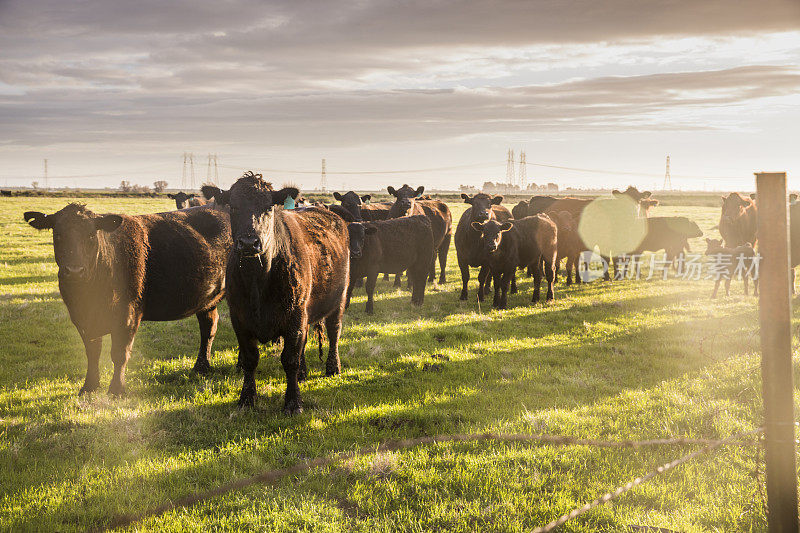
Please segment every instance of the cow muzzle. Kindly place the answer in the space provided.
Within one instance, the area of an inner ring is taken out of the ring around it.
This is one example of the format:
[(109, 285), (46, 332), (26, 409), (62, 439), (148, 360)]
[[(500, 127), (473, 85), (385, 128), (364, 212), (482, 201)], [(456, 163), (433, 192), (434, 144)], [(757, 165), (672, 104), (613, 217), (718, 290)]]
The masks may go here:
[(262, 247), (260, 239), (256, 236), (244, 236), (238, 238), (236, 242), (236, 249), (241, 255), (248, 256), (254, 256), (262, 252)]
[(58, 274), (61, 279), (70, 281), (81, 280), (85, 278), (86, 270), (84, 266), (61, 266), (59, 270)]

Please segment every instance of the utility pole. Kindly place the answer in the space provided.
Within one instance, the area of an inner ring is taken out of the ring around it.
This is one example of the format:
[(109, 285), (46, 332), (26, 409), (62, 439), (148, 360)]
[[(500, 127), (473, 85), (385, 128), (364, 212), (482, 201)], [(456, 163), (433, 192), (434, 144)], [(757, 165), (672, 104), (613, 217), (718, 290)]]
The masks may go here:
[[(181, 189), (186, 189), (188, 184), (191, 190), (195, 190), (195, 181), (194, 164), (193, 153), (189, 152), (184, 152), (183, 157), (183, 165), (181, 185)], [(187, 184), (187, 178), (190, 180)]]
[[(217, 154), (208, 154), (208, 161), (207, 170), (206, 183), (212, 183), (217, 186), (219, 183)], [(213, 179), (212, 176), (212, 167), (213, 169)]]
[(509, 149), (508, 153), (507, 164), (507, 173), (506, 180), (508, 185), (510, 186), (514, 185), (515, 178), (514, 173), (514, 153), (513, 149)]
[(672, 190), (672, 186), (670, 172), (670, 157), (668, 154), (666, 157), (666, 168), (664, 181), (663, 190)]
[(319, 188), (321, 192), (327, 192), (327, 184), (326, 165), (326, 161), (323, 157), (321, 164), (321, 177), (320, 184)]
[(518, 183), (521, 191), (524, 191), (527, 187), (527, 173), (526, 156), (525, 151), (521, 151), (520, 156), (518, 178)]

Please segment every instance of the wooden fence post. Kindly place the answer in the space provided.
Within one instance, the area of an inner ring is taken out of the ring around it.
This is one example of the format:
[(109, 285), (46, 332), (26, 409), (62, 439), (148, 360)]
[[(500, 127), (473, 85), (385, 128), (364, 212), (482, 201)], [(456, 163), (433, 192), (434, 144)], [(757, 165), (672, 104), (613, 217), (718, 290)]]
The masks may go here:
[(762, 394), (764, 406), (767, 503), (769, 512), (768, 531), (772, 533), (798, 533), (798, 519), (797, 479), (793, 403), (793, 379), (791, 337), (791, 295), (786, 172), (780, 173), (756, 173), (758, 213), (758, 248), (762, 259), (759, 266), (759, 307), (762, 356)]

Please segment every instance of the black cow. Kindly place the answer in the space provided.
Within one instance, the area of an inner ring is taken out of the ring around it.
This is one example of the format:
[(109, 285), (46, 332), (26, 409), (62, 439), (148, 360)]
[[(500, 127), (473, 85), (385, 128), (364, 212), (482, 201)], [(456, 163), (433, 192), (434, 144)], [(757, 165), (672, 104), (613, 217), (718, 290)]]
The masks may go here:
[(412, 304), (422, 306), (430, 261), (434, 254), (434, 243), (430, 220), (424, 214), (388, 220), (363, 223), (356, 222), (349, 224), (351, 268), (346, 307), (348, 306), (352, 291), (357, 281), (367, 277), (365, 287), (367, 294), (366, 313), (373, 314), (375, 284), (379, 273), (399, 273), (407, 270), (412, 288)]
[(244, 377), (239, 403), (240, 407), (254, 405), (256, 396), (255, 370), (259, 359), (258, 344), (284, 339), (281, 360), (287, 379), (284, 412), (290, 414), (302, 412), (299, 383), (307, 377), (304, 353), (309, 325), (324, 320), (329, 344), (326, 371), (327, 377), (340, 373), (338, 346), (349, 276), (349, 242), (346, 221), (324, 208), (312, 207), (300, 210), (286, 210), (281, 208), (287, 196), (297, 197), (298, 190), (290, 186), (277, 191), (271, 190), (259, 174), (248, 172), (226, 191), (210, 186), (203, 186), (205, 196), (213, 196), (218, 204), (231, 206), (231, 227), (234, 245), (228, 264), (226, 278), (231, 319), (239, 345), (239, 355)]
[(195, 194), (187, 194), (181, 191), (175, 194), (169, 193), (167, 197), (176, 201), (176, 209), (184, 209), (188, 207), (194, 207), (204, 205), (207, 203), (205, 198), (196, 196)]
[[(462, 279), (462, 289), (459, 300), (468, 300), (468, 283), (470, 276), (469, 267), (480, 267), (479, 277), (478, 299), (483, 302), (485, 287), (490, 269), (486, 263), (487, 258), (480, 244), (481, 233), (473, 228), (471, 224), (476, 222), (483, 223), (489, 220), (495, 220), (501, 223), (511, 220), (511, 214), (508, 209), (500, 204), (504, 200), (502, 196), (490, 196), (483, 193), (479, 193), (472, 196), (462, 193), (463, 202), (471, 205), (461, 216), (456, 230), (455, 243), (458, 261)], [(512, 278), (512, 294), (516, 292), (516, 281)]]
[(109, 394), (123, 394), (125, 387), (125, 370), (140, 321), (170, 321), (196, 315), (200, 326), (201, 344), (194, 370), (202, 372), (210, 370), (209, 357), (218, 322), (217, 304), (225, 294), (225, 265), (231, 246), (229, 215), (224, 211), (208, 206), (156, 214), (133, 216), (112, 214), (96, 215), (81, 205), (72, 203), (50, 216), (37, 212), (24, 212), (24, 219), (36, 229), (53, 229), (55, 259), (58, 266), (59, 290), (85, 346), (88, 364), (86, 379), (80, 393), (92, 392), (99, 387), (99, 361), (103, 336), (111, 334), (111, 357), (114, 364), (114, 374), (108, 390)]

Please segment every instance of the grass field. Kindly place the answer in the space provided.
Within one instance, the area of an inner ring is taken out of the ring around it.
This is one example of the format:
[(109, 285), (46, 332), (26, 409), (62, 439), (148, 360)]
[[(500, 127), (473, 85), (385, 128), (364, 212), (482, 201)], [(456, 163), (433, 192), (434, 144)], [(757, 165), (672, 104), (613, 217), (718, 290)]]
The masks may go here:
[[(290, 418), (280, 414), (285, 384), (276, 346), (264, 346), (257, 374), (259, 398), (254, 410), (235, 409), (242, 377), (235, 369), (237, 348), (225, 305), (208, 378), (191, 373), (199, 340), (195, 318), (169, 323), (143, 323), (133, 348), (126, 398), (113, 399), (100, 392), (87, 399), (77, 397), (87, 367), (82, 344), (58, 293), (50, 232), (37, 232), (22, 221), (24, 210), (54, 211), (65, 205), (65, 198), (11, 198), (0, 203), (0, 530), (72, 531), (104, 526), (117, 514), (141, 511), (199, 490), (303, 460), (397, 438), (482, 431), (546, 433), (589, 438), (726, 437), (761, 425), (757, 311), (754, 298), (744, 298), (740, 281), (733, 284), (732, 297), (710, 302), (711, 281), (626, 281), (557, 288), (555, 304), (530, 306), (530, 280), (523, 278), (506, 311), (491, 311), (490, 301), (477, 308), (474, 271), (469, 302), (459, 302), (460, 279), (453, 246), (449, 255), (447, 284), (428, 291), (423, 308), (412, 308), (409, 295), (380, 280), (375, 316), (364, 315), (364, 290), (359, 288), (346, 316), (341, 347), (343, 375), (325, 379), (314, 341), (306, 348), (311, 378), (301, 386), (306, 412)], [(135, 524), (135, 531), (238, 530), (308, 531), (527, 531), (697, 447), (683, 446), (620, 450), (482, 442), (441, 444), (373, 456), (286, 479), (273, 486), (259, 485)], [(682, 466), (567, 524), (562, 531), (626, 531), (631, 526), (655, 526), (677, 531), (765, 531), (764, 507), (753, 471), (757, 462), (756, 449), (730, 447)], [(86, 199), (95, 212), (143, 213), (172, 209), (171, 200)], [(708, 233), (719, 211), (710, 207), (661, 207), (653, 213), (690, 215)], [(108, 386), (111, 370), (107, 339), (101, 361), (101, 390)], [(451, 204), (456, 221), (465, 204)]]

